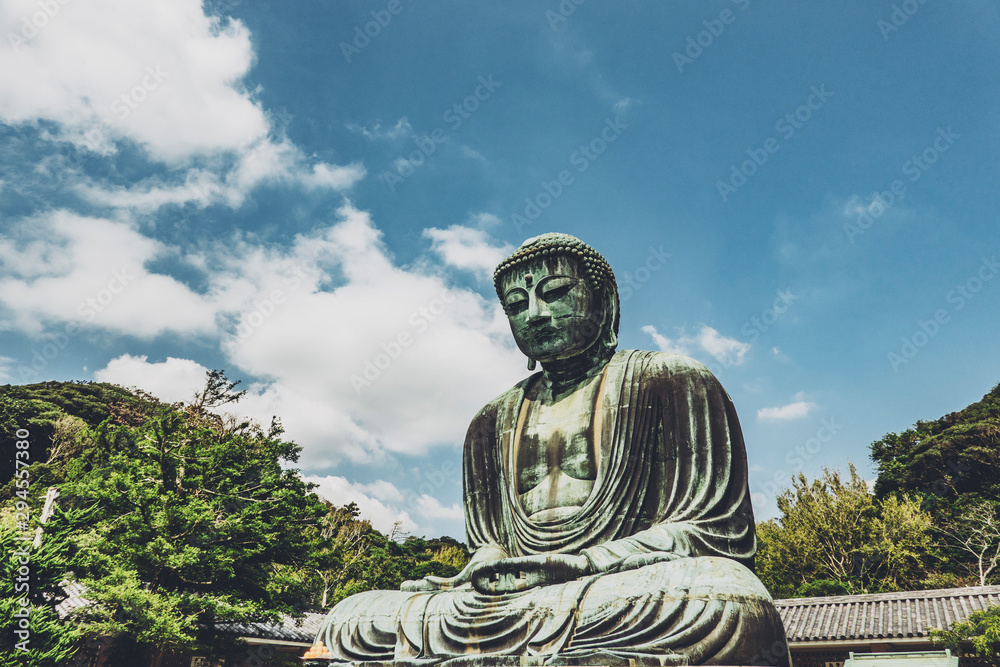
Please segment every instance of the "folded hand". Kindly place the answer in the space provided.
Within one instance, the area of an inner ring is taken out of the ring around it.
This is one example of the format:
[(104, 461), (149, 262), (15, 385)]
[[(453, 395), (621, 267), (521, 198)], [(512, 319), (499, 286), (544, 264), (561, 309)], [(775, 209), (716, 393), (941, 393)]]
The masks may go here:
[(508, 558), (480, 565), (473, 570), (471, 580), (474, 587), (480, 592), (486, 594), (502, 594), (566, 582), (592, 573), (589, 561), (583, 556), (563, 554), (550, 554)]

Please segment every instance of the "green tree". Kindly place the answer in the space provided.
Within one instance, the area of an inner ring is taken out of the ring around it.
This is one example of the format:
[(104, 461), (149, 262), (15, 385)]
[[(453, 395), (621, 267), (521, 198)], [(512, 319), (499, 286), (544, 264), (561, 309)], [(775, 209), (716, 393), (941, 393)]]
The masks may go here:
[(919, 494), (925, 506), (935, 517), (962, 499), (987, 500), (1000, 500), (1000, 478), (994, 472), (1000, 465), (1000, 383), (979, 401), (962, 410), (929, 422), (919, 421), (911, 428), (899, 434), (891, 433), (870, 445), (871, 457), (879, 470), (874, 492), (879, 499), (895, 493)]
[[(0, 644), (0, 667), (55, 667), (68, 664), (78, 647), (80, 635), (74, 628), (61, 622), (55, 607), (66, 597), (61, 583), (69, 566), (69, 555), (64, 536), (55, 535), (53, 539), (43, 540), (37, 548), (32, 544), (33, 533), (19, 530), (12, 513), (5, 510), (0, 516), (0, 613), (3, 623)], [(30, 633), (25, 637), (17, 636), (17, 629)]]
[[(12, 479), (14, 471), (13, 460), (17, 428), (24, 428), (31, 432), (31, 456), (33, 461), (46, 462), (58, 424), (67, 417), (79, 419), (86, 425), (94, 427), (110, 417), (120, 424), (117, 417), (124, 413), (141, 414), (148, 417), (163, 407), (162, 403), (147, 393), (137, 390), (128, 390), (111, 384), (87, 382), (49, 382), (20, 386), (4, 385), (0, 387), (0, 484), (6, 484)], [(38, 470), (32, 478), (38, 486), (61, 482), (57, 470)], [(0, 500), (12, 497), (13, 487), (9, 485), (0, 492)]]
[[(31, 430), (31, 487), (40, 490), (56, 484), (62, 493), (55, 517), (47, 524), (44, 548), (59, 546), (64, 556), (51, 571), (56, 584), (65, 577), (84, 583), (89, 603), (61, 622), (53, 611), (39, 611), (51, 621), (54, 635), (108, 648), (108, 638), (117, 664), (140, 664), (158, 650), (194, 649), (203, 654), (243, 656), (224, 629), (229, 621), (275, 619), (280, 612), (322, 611), (357, 591), (398, 588), (405, 579), (456, 574), (470, 556), (464, 545), (448, 537), (432, 539), (407, 537), (395, 529), (387, 536), (372, 527), (353, 502), (340, 507), (316, 499), (292, 469), (299, 447), (283, 440), (276, 419), (268, 430), (217, 413), (244, 395), (221, 371), (211, 371), (205, 386), (189, 403), (167, 404), (140, 390), (95, 383), (58, 383), (0, 387), (0, 423), (8, 436), (23, 427)], [(0, 511), (18, 501), (16, 479), (0, 490)], [(42, 493), (27, 498), (33, 515), (39, 514)]]
[(351, 502), (341, 508), (327, 503), (327, 511), (320, 521), (317, 544), (311, 555), (309, 567), (317, 582), (314, 586), (314, 602), (320, 610), (325, 610), (347, 595), (366, 589), (361, 581), (353, 577), (359, 574), (356, 564), (364, 557), (367, 550), (380, 541), (377, 537), (382, 537), (371, 525), (370, 521), (358, 519), (360, 511), (356, 503)]
[[(979, 401), (958, 412), (954, 412), (932, 421), (921, 421), (899, 434), (891, 433), (871, 444), (871, 457), (880, 471), (874, 489), (879, 499), (907, 494), (920, 500), (922, 508), (929, 512), (940, 538), (926, 583), (941, 586), (984, 584), (996, 573), (998, 536), (983, 533), (980, 520), (968, 520), (972, 516), (982, 519), (992, 515), (994, 521), (1000, 506), (1000, 480), (995, 472), (1000, 463), (1000, 385), (997, 385)], [(985, 531), (996, 533), (995, 527)]]
[(373, 528), (369, 520), (359, 519), (360, 511), (355, 502), (339, 507), (328, 504), (327, 513), (320, 523), (320, 534), (310, 560), (312, 587), (309, 599), (314, 610), (326, 610), (341, 600), (356, 593), (376, 589), (398, 589), (402, 581), (421, 578), (428, 575), (441, 576), (454, 576), (468, 563), (469, 555), (465, 545), (451, 538), (424, 539), (410, 536), (403, 540), (397, 523), (387, 536)]
[(801, 473), (793, 482), (793, 487), (777, 498), (781, 517), (757, 524), (758, 547), (757, 566), (759, 577), (776, 597), (901, 590), (917, 586), (924, 578), (925, 564), (932, 550), (930, 517), (914, 499), (892, 497), (880, 502), (872, 495), (865, 481), (851, 464), (849, 480), (842, 480), (839, 473), (825, 469), (820, 479), (810, 481)]
[(323, 506), (294, 470), (283, 467), (296, 461), (300, 447), (280, 438), (281, 428), (275, 420), (267, 432), (251, 422), (228, 420), (209, 412), (209, 408), (227, 403), (233, 384), (212, 373), (202, 401), (180, 410), (168, 407), (137, 426), (105, 422), (89, 435), (92, 444), (66, 463), (59, 511), (52, 522), (67, 534), (76, 557), (74, 575), (85, 586), (92, 605), (80, 610), (74, 620), (86, 634), (116, 637), (121, 660), (136, 661), (157, 651), (190, 649), (222, 657), (235, 651), (220, 624), (255, 620), (277, 620), (280, 612), (293, 612), (301, 590), (284, 576), (289, 569), (305, 566), (311, 546), (307, 534), (323, 514)]
[(947, 525), (938, 527), (938, 531), (944, 535), (947, 545), (962, 554), (961, 564), (981, 587), (993, 579), (1000, 562), (1000, 522), (996, 504), (986, 501), (969, 504), (960, 515), (952, 518)]
[(955, 622), (946, 630), (931, 630), (931, 638), (934, 643), (953, 650), (963, 655), (968, 655), (969, 649), (987, 665), (1000, 665), (1000, 606), (994, 606), (984, 610), (973, 611), (965, 622)]

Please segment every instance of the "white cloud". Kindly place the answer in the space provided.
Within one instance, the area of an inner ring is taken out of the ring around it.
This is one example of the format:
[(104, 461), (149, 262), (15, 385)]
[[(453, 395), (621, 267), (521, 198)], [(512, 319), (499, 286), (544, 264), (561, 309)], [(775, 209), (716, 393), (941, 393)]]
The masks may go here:
[(737, 339), (721, 335), (718, 331), (711, 327), (703, 325), (696, 338), (698, 345), (719, 361), (725, 361), (732, 365), (739, 365), (743, 363), (746, 355), (750, 348), (750, 344)]
[(375, 529), (388, 534), (396, 522), (402, 522), (400, 527), (404, 532), (412, 533), (418, 529), (418, 525), (414, 522), (409, 513), (395, 505), (383, 502), (387, 487), (394, 489), (397, 495), (389, 503), (402, 499), (402, 493), (388, 482), (380, 481), (373, 484), (354, 483), (341, 476), (306, 476), (302, 478), (307, 482), (319, 485), (315, 492), (335, 505), (343, 505), (353, 502), (358, 505), (360, 512), (359, 518), (370, 520)]
[(110, 361), (106, 367), (95, 372), (94, 377), (96, 381), (116, 384), (126, 387), (138, 387), (169, 403), (188, 402), (205, 386), (207, 368), (193, 361), (169, 357), (164, 362), (148, 363), (146, 355), (136, 356), (125, 354)]
[(396, 522), (401, 522), (400, 530), (408, 534), (430, 536), (449, 534), (458, 539), (464, 539), (464, 510), (458, 502), (445, 507), (438, 499), (426, 494), (417, 495), (384, 480), (367, 483), (352, 482), (341, 476), (303, 476), (306, 482), (318, 485), (316, 492), (322, 497), (339, 506), (354, 502), (359, 506), (360, 518), (370, 520), (375, 528), (388, 535)]
[(0, 5), (0, 26), (7, 37), (0, 44), (0, 121), (15, 125), (51, 121), (60, 128), (49, 139), (69, 142), (103, 155), (114, 155), (121, 140), (131, 140), (144, 148), (151, 159), (169, 165), (173, 171), (162, 180), (152, 179), (124, 189), (105, 189), (90, 182), (78, 186), (93, 202), (148, 210), (167, 203), (225, 203), (238, 206), (252, 187), (267, 182), (295, 182), (307, 188), (346, 189), (365, 174), (359, 164), (342, 167), (308, 161), (299, 148), (285, 138), (283, 120), (267, 113), (243, 83), (255, 60), (249, 29), (239, 20), (205, 15), (202, 0), (91, 0), (87, 2), (53, 3), (56, 12), (35, 30), (31, 18), (41, 11), (37, 0), (8, 0)]
[[(326, 470), (347, 458), (360, 464), (389, 465), (397, 454), (421, 456), (436, 448), (456, 455), (470, 420), (483, 405), (525, 375), (523, 358), (512, 341), (507, 320), (496, 300), (450, 284), (435, 251), (405, 269), (392, 260), (368, 214), (345, 203), (335, 219), (285, 246), (269, 245), (246, 233), (189, 249), (155, 240), (130, 222), (85, 217), (59, 210), (24, 222), (0, 242), (0, 303), (7, 326), (35, 336), (72, 322), (86, 329), (146, 339), (167, 333), (201, 341), (219, 340), (229, 378), (247, 380), (248, 393), (232, 410), (267, 425), (274, 414), (282, 418), (289, 438), (304, 446), (300, 463), (304, 470)], [(141, 348), (113, 359), (94, 373), (94, 379), (142, 388), (167, 401), (189, 400), (203, 385), (206, 367), (196, 359), (158, 356)], [(422, 530), (461, 534), (456, 506), (437, 505), (413, 492), (402, 497), (387, 484), (368, 487), (366, 495), (386, 508), (383, 520), (403, 515), (417, 517)], [(183, 262), (195, 275), (198, 292), (165, 271), (164, 259)], [(495, 245), (480, 231), (471, 236), (486, 249)], [(459, 230), (446, 230), (444, 239), (466, 239)]]
[[(522, 373), (522, 362), (499, 304), (469, 290), (451, 287), (439, 276), (416, 269), (405, 270), (393, 265), (368, 214), (345, 204), (339, 222), (311, 236), (301, 238), (286, 256), (240, 249), (219, 272), (236, 276), (224, 290), (227, 295), (241, 294), (246, 308), (232, 325), (223, 347), (235, 366), (270, 382), (258, 393), (259, 411), (287, 416), (286, 424), (300, 442), (316, 443), (305, 451), (303, 460), (316, 467), (329, 465), (344, 455), (359, 461), (373, 460), (385, 452), (425, 453), (431, 446), (460, 443), (470, 419), (485, 402), (514, 383)], [(276, 289), (282, 290), (282, 303), (264, 318), (258, 305)], [(296, 262), (305, 269), (300, 283), (274, 281)], [(345, 280), (333, 289), (320, 289), (321, 277), (334, 268)]]
[[(446, 229), (429, 228), (424, 230), (423, 235), (432, 240), (432, 249), (449, 265), (460, 269), (472, 271), (482, 278), (491, 279), (494, 270), (499, 263), (514, 250), (510, 245), (497, 246), (492, 244), (486, 232), (482, 230), (460, 225), (454, 225)], [(480, 217), (478, 221), (482, 222), (484, 219)]]
[(346, 124), (346, 128), (371, 140), (387, 140), (391, 141), (412, 135), (412, 128), (407, 118), (402, 116), (392, 127), (385, 127), (378, 122), (370, 129), (366, 126), (363, 126), (352, 123)]
[(810, 402), (803, 400), (799, 400), (782, 406), (762, 408), (757, 411), (757, 418), (766, 421), (788, 421), (806, 417), (810, 411), (817, 407), (815, 403)]
[(471, 215), (469, 219), (469, 225), (477, 228), (478, 229), (485, 229), (499, 225), (502, 222), (499, 217), (490, 213), (479, 212)]
[(238, 208), (252, 189), (264, 183), (302, 186), (307, 189), (327, 188), (340, 191), (348, 189), (365, 176), (366, 170), (359, 164), (332, 166), (325, 163), (307, 164), (298, 148), (285, 139), (278, 143), (264, 139), (242, 150), (233, 168), (223, 173), (205, 169), (189, 169), (175, 182), (167, 182), (156, 176), (127, 187), (110, 187), (83, 182), (76, 186), (77, 192), (90, 202), (105, 206), (133, 209), (146, 214), (166, 205), (191, 203), (203, 208), (216, 203)]
[(470, 147), (462, 144), (460, 151), (463, 156), (473, 160), (485, 164), (489, 161), (481, 153)]
[(871, 194), (867, 203), (859, 196), (855, 195), (849, 198), (844, 207), (843, 215), (854, 220), (860, 216), (866, 215), (878, 218), (887, 211), (891, 204), (887, 203), (877, 192)]
[[(220, 338), (231, 378), (247, 373), (257, 380), (239, 406), (239, 411), (266, 424), (274, 414), (282, 418), (290, 437), (304, 446), (302, 465), (308, 469), (325, 469), (346, 458), (359, 462), (376, 462), (395, 453), (422, 455), (434, 447), (458, 445), (478, 408), (523, 377), (523, 359), (511, 339), (508, 323), (498, 303), (470, 290), (449, 286), (437, 265), (406, 269), (394, 265), (367, 213), (345, 204), (334, 223), (297, 238), (291, 247), (270, 247), (249, 236), (226, 239), (184, 258), (203, 275), (205, 295), (197, 294), (177, 282), (177, 295), (165, 300), (142, 288), (143, 280), (174, 280), (166, 276), (142, 274), (90, 324), (136, 335), (167, 331), (167, 323), (192, 316), (185, 309), (203, 313), (199, 319), (171, 330), (194, 335), (206, 331)], [(28, 249), (45, 262), (20, 260), (25, 271), (44, 263), (54, 275), (45, 291), (38, 287), (42, 280), (24, 276), (8, 284), (26, 293), (12, 302), (9, 288), (0, 291), (19, 319), (37, 323), (74, 317), (76, 303), (95, 287), (73, 285), (77, 275), (108, 282), (101, 270), (110, 259), (101, 255), (94, 268), (59, 245)], [(164, 247), (123, 224), (98, 221), (101, 226), (79, 229), (98, 254), (103, 246), (115, 258), (132, 257), (137, 277), (150, 256), (182, 250)], [(97, 374), (142, 387), (141, 378), (173, 387), (170, 372), (180, 361), (150, 363), (143, 356), (120, 357)], [(135, 288), (137, 300), (112, 319), (111, 310)], [(61, 290), (80, 291), (55, 302)], [(82, 242), (75, 238), (67, 246), (74, 249)], [(12, 247), (7, 255), (19, 257)]]
[[(4, 43), (5, 66), (0, 67), (0, 117), (11, 124), (46, 119), (62, 124), (68, 136), (93, 130), (116, 137), (127, 137), (145, 146), (155, 158), (174, 163), (195, 155), (235, 149), (244, 142), (265, 136), (269, 127), (264, 113), (239, 85), (255, 60), (248, 29), (239, 20), (205, 16), (201, 0), (130, 2), (126, 0), (90, 0), (85, 3), (58, 3), (56, 15), (15, 49)], [(22, 34), (23, 19), (39, 11), (36, 0), (9, 0), (0, 7), (0, 24)]]
[(632, 107), (635, 102), (635, 100), (629, 97), (624, 97), (616, 102), (613, 106), (613, 110), (617, 113), (623, 113)]
[(642, 331), (650, 336), (661, 352), (672, 354), (688, 355), (691, 354), (690, 349), (679, 340), (675, 341), (667, 338), (658, 332), (656, 328), (652, 325), (646, 325), (642, 327)]
[(710, 355), (718, 361), (730, 365), (741, 365), (745, 360), (747, 354), (751, 348), (750, 344), (734, 338), (724, 336), (712, 327), (703, 324), (697, 335), (689, 336), (682, 331), (677, 338), (671, 339), (661, 335), (653, 325), (642, 326), (642, 331), (650, 336), (654, 342), (662, 352), (692, 356), (696, 356), (700, 350)]
[(464, 511), (461, 505), (455, 503), (449, 506), (445, 506), (437, 499), (431, 496), (424, 494), (417, 499), (416, 508), (417, 513), (426, 518), (431, 519), (441, 519), (460, 522), (464, 520)]
[(6, 383), (10, 382), (13, 378), (11, 371), (17, 359), (0, 355), (0, 382)]
[(85, 328), (98, 328), (141, 337), (150, 337), (166, 332), (194, 334), (214, 332), (215, 328), (215, 305), (171, 276), (150, 272), (146, 267), (149, 262), (171, 254), (174, 250), (144, 235), (129, 223), (82, 216), (60, 209), (25, 221), (14, 230), (13, 238), (0, 240), (0, 266), (7, 277), (0, 279), (0, 303), (12, 312), (12, 325), (29, 333), (38, 334), (48, 325), (57, 322), (74, 322)]

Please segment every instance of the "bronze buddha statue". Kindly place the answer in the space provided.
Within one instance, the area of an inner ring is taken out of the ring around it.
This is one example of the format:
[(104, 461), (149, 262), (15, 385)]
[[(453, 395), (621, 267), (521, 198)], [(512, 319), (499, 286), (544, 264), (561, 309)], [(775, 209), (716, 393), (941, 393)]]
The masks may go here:
[(546, 234), (528, 240), (496, 269), (495, 284), (519, 349), (543, 368), (486, 405), (473, 420), (464, 443), (463, 470), (467, 539), (474, 556), (457, 576), (405, 582), (400, 591), (371, 591), (354, 595), (333, 607), (317, 637), (341, 663), (390, 662), (461, 665), (557, 665), (790, 664), (782, 623), (769, 594), (752, 572), (756, 547), (744, 444), (735, 408), (719, 382), (703, 365), (681, 355), (617, 349), (619, 302), (614, 274), (600, 253), (570, 235)]

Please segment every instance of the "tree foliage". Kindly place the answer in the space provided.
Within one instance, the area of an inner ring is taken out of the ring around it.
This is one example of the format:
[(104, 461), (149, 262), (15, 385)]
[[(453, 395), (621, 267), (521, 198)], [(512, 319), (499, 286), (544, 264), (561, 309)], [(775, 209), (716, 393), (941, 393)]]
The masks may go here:
[(757, 573), (774, 595), (781, 597), (902, 590), (920, 585), (932, 547), (930, 516), (919, 508), (919, 503), (907, 497), (877, 500), (852, 464), (849, 480), (843, 480), (838, 472), (825, 470), (821, 478), (811, 481), (801, 474), (793, 481), (793, 488), (784, 492), (776, 501), (782, 516), (758, 524)]
[(1000, 664), (1000, 605), (983, 610), (973, 611), (965, 622), (954, 622), (948, 630), (931, 630), (931, 638), (934, 643), (953, 650), (965, 656), (969, 651), (980, 658), (986, 659), (984, 664), (995, 665)]
[[(32, 601), (32, 665), (64, 664), (81, 639), (94, 644), (97, 637), (113, 639), (111, 659), (119, 664), (140, 664), (158, 651), (191, 649), (214, 657), (242, 656), (226, 623), (277, 619), (280, 613), (322, 612), (351, 593), (377, 588), (398, 588), (402, 581), (432, 574), (450, 577), (469, 560), (464, 545), (447, 537), (434, 540), (378, 532), (353, 503), (339, 507), (319, 499), (291, 466), (297, 461), (299, 446), (284, 439), (277, 418), (266, 428), (219, 413), (245, 394), (220, 371), (210, 371), (204, 388), (187, 403), (167, 404), (144, 392), (96, 383), (44, 383), (19, 387), (0, 386), (0, 425), (6, 438), (22, 427), (31, 431), (31, 515), (38, 516), (45, 487), (58, 485), (61, 493), (56, 514), (46, 525), (42, 547), (36, 559), (44, 584), (32, 589), (46, 592)], [(89, 603), (61, 620), (55, 610), (67, 579), (81, 583)], [(17, 501), (15, 479), (0, 490), (0, 518)], [(0, 534), (4, 547), (13, 538), (8, 530)], [(14, 440), (1, 451), (13, 458)]]
[(821, 595), (989, 584), (996, 581), (1000, 566), (1000, 480), (995, 472), (1000, 464), (1000, 385), (995, 386), (981, 401), (934, 421), (921, 421), (899, 434), (891, 433), (871, 444), (871, 457), (879, 470), (872, 494), (852, 466), (849, 480), (842, 480), (838, 473), (825, 471), (819, 480), (809, 481), (801, 474), (778, 500), (781, 517), (758, 524), (758, 573), (776, 597)]
[(331, 506), (322, 522), (323, 539), (321, 548), (314, 553), (313, 566), (317, 583), (311, 601), (316, 609), (326, 610), (341, 600), (356, 593), (371, 590), (398, 589), (402, 582), (430, 575), (447, 577), (457, 574), (469, 560), (469, 554), (464, 545), (448, 537), (429, 540), (410, 536), (400, 543), (392, 533), (385, 535), (374, 529), (368, 520), (359, 519), (359, 509), (355, 503), (340, 507)]
[[(33, 531), (26, 533), (18, 529), (12, 513), (4, 511), (0, 515), (0, 613), (3, 622), (0, 643), (0, 667), (56, 667), (67, 664), (78, 648), (80, 635), (74, 627), (61, 623), (56, 607), (66, 596), (61, 584), (69, 564), (69, 554), (64, 536), (57, 535), (35, 547), (32, 543)], [(23, 627), (22, 618), (29, 633), (27, 644), (18, 645), (22, 640), (14, 631)], [(28, 608), (26, 620), (24, 608)]]
[(997, 385), (979, 401), (958, 412), (951, 413), (933, 421), (920, 421), (900, 434), (891, 433), (871, 444), (871, 457), (879, 470), (874, 492), (880, 498), (906, 493), (920, 499), (923, 508), (931, 514), (938, 543), (937, 558), (930, 579), (955, 584), (985, 584), (997, 581), (996, 554), (1000, 546), (1000, 532), (995, 529), (997, 513), (1000, 509), (1000, 477), (996, 474), (1000, 461), (1000, 385)]
[(968, 500), (1000, 499), (1000, 476), (994, 474), (1000, 464), (1000, 383), (979, 401), (962, 410), (928, 422), (920, 421), (900, 434), (891, 433), (871, 444), (871, 457), (879, 470), (874, 492), (880, 498), (895, 493), (920, 493), (927, 509), (936, 515), (948, 512), (956, 504)]
[[(122, 409), (133, 410), (150, 414), (164, 405), (149, 394), (136, 390), (129, 390), (108, 383), (78, 382), (56, 382), (52, 381), (22, 386), (6, 385), (0, 386), (0, 466), (0, 484), (6, 484), (12, 479), (15, 434), (18, 427), (30, 430), (32, 443), (32, 460), (47, 461), (57, 422), (68, 417), (74, 417), (93, 428)], [(9, 498), (12, 494), (9, 486), (0, 493), (0, 499)], [(62, 481), (57, 479), (41, 481)]]
[(88, 634), (129, 638), (138, 645), (159, 650), (196, 649), (209, 652), (219, 647), (216, 628), (219, 623), (277, 618), (278, 612), (291, 611), (299, 593), (279, 579), (277, 566), (302, 566), (309, 556), (308, 528), (323, 514), (319, 500), (293, 470), (282, 467), (297, 460), (298, 446), (280, 439), (280, 431), (263, 431), (254, 423), (204, 419), (204, 410), (184, 411), (168, 408), (138, 427), (106, 421), (92, 432), (92, 445), (67, 462), (56, 524), (65, 526), (76, 558), (74, 575), (85, 585), (92, 603), (75, 619)]
[(949, 546), (964, 556), (959, 562), (977, 582), (981, 586), (985, 586), (993, 577), (1000, 563), (1000, 519), (997, 512), (997, 503), (982, 501), (968, 506), (960, 516), (952, 516), (949, 523), (936, 529), (946, 538), (945, 546)]

